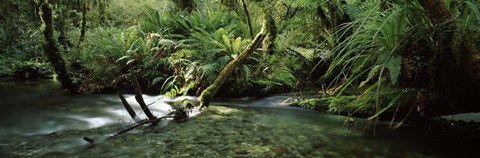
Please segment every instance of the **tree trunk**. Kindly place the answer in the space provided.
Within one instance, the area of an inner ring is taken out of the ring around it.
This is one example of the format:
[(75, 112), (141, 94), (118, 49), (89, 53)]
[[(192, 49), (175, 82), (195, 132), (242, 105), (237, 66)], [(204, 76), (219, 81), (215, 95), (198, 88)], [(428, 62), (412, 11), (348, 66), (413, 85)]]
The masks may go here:
[(477, 99), (480, 95), (480, 56), (477, 48), (471, 47), (480, 40), (474, 41), (474, 37), (468, 35), (470, 34), (479, 35), (479, 31), (472, 31), (467, 33), (463, 28), (457, 28), (454, 18), (443, 0), (421, 0), (420, 3), (431, 22), (432, 26), (442, 31), (435, 31), (433, 35), (435, 43), (432, 47), (434, 51), (426, 55), (432, 58), (433, 63), (429, 63), (433, 67), (431, 76), (427, 76), (432, 84), (432, 89), (436, 95), (433, 100), (429, 101), (425, 106), (427, 116), (433, 116), (466, 112), (473, 112), (480, 111)]
[(247, 8), (247, 6), (245, 2), (245, 0), (241, 0), (242, 6), (246, 19), (247, 24), (248, 24), (250, 36), (253, 37), (253, 28), (252, 26), (250, 17), (249, 12)]
[(427, 15), (433, 24), (437, 25), (441, 24), (450, 20), (452, 20), (452, 16), (445, 3), (443, 0), (421, 0), (419, 1), (421, 5), (427, 13)]
[(264, 52), (265, 53), (270, 54), (270, 55), (274, 53), (275, 40), (277, 35), (277, 29), (274, 18), (272, 16), (272, 10), (267, 8), (270, 8), (268, 7), (264, 7), (264, 20), (265, 20), (267, 24), (265, 29), (267, 34), (264, 40), (263, 39), (263, 44), (262, 48)]
[[(220, 6), (221, 7), (225, 6), (227, 10), (232, 11), (238, 8), (238, 4), (239, 5), (237, 0), (219, 0)], [(244, 0), (240, 0), (241, 2)]]
[(332, 27), (331, 24), (328, 19), (326, 15), (324, 10), (323, 9), (321, 5), (319, 5), (318, 7), (317, 5), (316, 12), (317, 16), (320, 18), (321, 24), (326, 28), (324, 29), (328, 30)]
[(81, 32), (79, 40), (79, 44), (83, 43), (84, 39), (85, 39), (86, 27), (86, 13), (87, 11), (86, 2), (83, 2), (82, 15), (81, 28)]
[(108, 7), (108, 3), (110, 2), (104, 1), (97, 1), (99, 9), (100, 22), (106, 22), (107, 18), (107, 16), (105, 14), (106, 8)]
[(74, 84), (68, 73), (66, 69), (64, 60), (61, 56), (58, 48), (57, 47), (56, 42), (53, 36), (52, 12), (51, 7), (46, 0), (44, 0), (40, 6), (41, 10), (41, 19), (43, 23), (43, 33), (47, 43), (44, 48), (45, 53), (49, 59), (53, 66), (55, 71), (58, 75), (59, 79), (61, 82), (63, 88), (68, 90), (71, 93), (78, 93), (78, 85)]
[(261, 31), (257, 34), (253, 41), (249, 44), (245, 50), (241, 53), (235, 59), (231, 61), (224, 67), (215, 80), (212, 84), (201, 93), (200, 98), (200, 106), (204, 107), (208, 107), (210, 102), (210, 100), (216, 93), (222, 85), (225, 82), (235, 69), (235, 68), (239, 67), (246, 58), (255, 51), (260, 44), (264, 39), (266, 37), (267, 27), (268, 23), (264, 16), (264, 17)]
[(33, 9), (35, 17), (34, 18), (34, 19), (38, 19), (40, 15), (39, 11), (40, 7), (39, 9), (39, 4), (38, 0), (32, 0), (32, 5), (34, 9)]
[(330, 15), (329, 14), (330, 18), (330, 24), (331, 28), (336, 28), (337, 24), (338, 17), (336, 16), (338, 16), (338, 12), (337, 7), (334, 1), (327, 1), (328, 11)]

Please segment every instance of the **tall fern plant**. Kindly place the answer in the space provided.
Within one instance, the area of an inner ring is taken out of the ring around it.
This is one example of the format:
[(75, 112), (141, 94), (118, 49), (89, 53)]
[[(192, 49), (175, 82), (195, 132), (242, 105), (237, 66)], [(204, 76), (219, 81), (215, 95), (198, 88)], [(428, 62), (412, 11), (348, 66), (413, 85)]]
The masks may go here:
[(398, 79), (400, 75), (402, 64), (401, 49), (404, 37), (415, 25), (415, 21), (410, 20), (409, 17), (413, 17), (418, 10), (410, 5), (402, 5), (390, 4), (393, 6), (383, 11), (381, 2), (373, 2), (358, 16), (356, 20), (346, 25), (336, 33), (343, 34), (349, 30), (353, 30), (353, 34), (343, 41), (339, 41), (340, 44), (333, 49), (334, 55), (333, 61), (324, 77), (333, 76), (334, 80), (329, 86), (334, 88), (333, 94), (339, 96), (349, 87), (355, 87), (354, 83), (360, 85), (354, 89), (365, 87), (361, 96), (357, 101), (370, 102), (374, 102), (377, 114), (371, 117), (374, 118), (384, 111), (397, 105), (401, 93), (395, 93), (394, 99), (390, 96), (388, 104), (384, 104), (387, 91), (398, 84)]
[(87, 36), (86, 40), (78, 51), (79, 55), (79, 60), (83, 61), (87, 70), (91, 72), (84, 82), (82, 86), (86, 91), (94, 91), (101, 90), (108, 87), (115, 78), (120, 75), (122, 66), (116, 63), (116, 60), (122, 57), (129, 51), (139, 38), (139, 36), (133, 27), (125, 31), (114, 28), (97, 28), (87, 32)]

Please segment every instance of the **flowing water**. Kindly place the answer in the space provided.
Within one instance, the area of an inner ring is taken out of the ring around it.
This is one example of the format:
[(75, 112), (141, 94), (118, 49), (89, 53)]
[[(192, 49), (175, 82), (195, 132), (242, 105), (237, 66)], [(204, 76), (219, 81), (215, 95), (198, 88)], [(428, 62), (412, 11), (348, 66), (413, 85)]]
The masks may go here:
[[(455, 132), (408, 129), (389, 130), (380, 124), (376, 126), (366, 120), (355, 118), (351, 120), (343, 117), (286, 106), (284, 102), (290, 95), (280, 95), (262, 98), (218, 99), (207, 111), (182, 122), (165, 120), (155, 127), (142, 127), (127, 133), (108, 139), (113, 134), (127, 127), (124, 126), (134, 123), (116, 95), (108, 95), (102, 94), (69, 96), (59, 89), (59, 84), (51, 81), (36, 82), (8, 82), (2, 81), (0, 85), (0, 157), (454, 157), (478, 157), (474, 143), (480, 142), (478, 130)], [(144, 95), (145, 100), (156, 116), (162, 116), (172, 110), (170, 103), (186, 99), (194, 101), (194, 97), (169, 98), (162, 96), (152, 96)], [(125, 96), (137, 112), (141, 111), (132, 95)], [(83, 136), (96, 140), (93, 144), (83, 141)]]

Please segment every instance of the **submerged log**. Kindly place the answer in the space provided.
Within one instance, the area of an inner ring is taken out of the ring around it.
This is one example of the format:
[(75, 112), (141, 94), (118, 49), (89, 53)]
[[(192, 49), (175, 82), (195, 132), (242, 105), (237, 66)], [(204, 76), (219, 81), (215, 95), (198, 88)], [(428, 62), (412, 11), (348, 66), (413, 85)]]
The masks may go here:
[(133, 120), (136, 120), (137, 119), (136, 114), (132, 107), (130, 105), (126, 100), (122, 93), (119, 91), (118, 90), (117, 94), (121, 100), (122, 103), (129, 114)]
[[(112, 138), (127, 132), (142, 126), (148, 124), (155, 125), (160, 121), (163, 119), (172, 118), (177, 121), (186, 120), (184, 119), (188, 118), (187, 112), (183, 109), (178, 109), (176, 110), (171, 112), (162, 117), (156, 118), (152, 120), (148, 119), (142, 120), (138, 122), (135, 123), (129, 127), (118, 132), (112, 135), (110, 138)], [(94, 140), (93, 139), (89, 140), (84, 139), (86, 140), (84, 141), (90, 142), (94, 142)]]
[(210, 100), (217, 92), (222, 85), (228, 78), (236, 68), (240, 66), (247, 57), (254, 52), (264, 39), (266, 36), (268, 22), (265, 18), (265, 14), (264, 17), (261, 31), (257, 34), (253, 41), (247, 46), (245, 50), (238, 55), (235, 59), (231, 61), (224, 67), (215, 80), (211, 85), (204, 90), (202, 92), (200, 96), (200, 106), (203, 107), (208, 107), (210, 102)]
[(146, 104), (142, 96), (142, 93), (140, 85), (136, 77), (133, 77), (134, 82), (135, 86), (135, 98), (144, 112), (150, 121), (151, 120), (155, 120), (157, 119), (152, 113)]

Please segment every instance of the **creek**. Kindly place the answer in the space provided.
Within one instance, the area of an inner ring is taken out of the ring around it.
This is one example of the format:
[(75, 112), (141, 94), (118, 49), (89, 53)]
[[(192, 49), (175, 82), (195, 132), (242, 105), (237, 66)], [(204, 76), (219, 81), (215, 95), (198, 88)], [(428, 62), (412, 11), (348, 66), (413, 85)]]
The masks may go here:
[[(181, 122), (170, 120), (164, 120), (154, 127), (142, 127), (110, 139), (106, 139), (134, 122), (125, 110), (119, 98), (112, 94), (98, 94), (66, 95), (59, 87), (59, 83), (51, 81), (27, 82), (1, 81), (0, 86), (0, 157), (200, 157), (398, 157), (475, 157), (479, 155), (474, 144), (480, 141), (478, 130), (423, 130), (423, 128), (403, 128), (392, 130), (388, 128), (381, 122), (376, 124), (359, 118), (350, 118), (288, 106), (283, 102), (292, 96), (285, 94), (261, 98), (218, 99), (204, 112)], [(194, 101), (194, 97), (169, 98), (164, 96), (155, 96), (143, 95), (147, 104), (153, 103), (150, 107), (155, 116), (162, 116), (174, 109), (169, 104), (186, 99)], [(132, 95), (124, 95), (138, 114), (141, 110)], [(86, 136), (95, 140), (95, 144), (90, 144), (82, 139)], [(140, 113), (141, 118), (146, 117)]]

